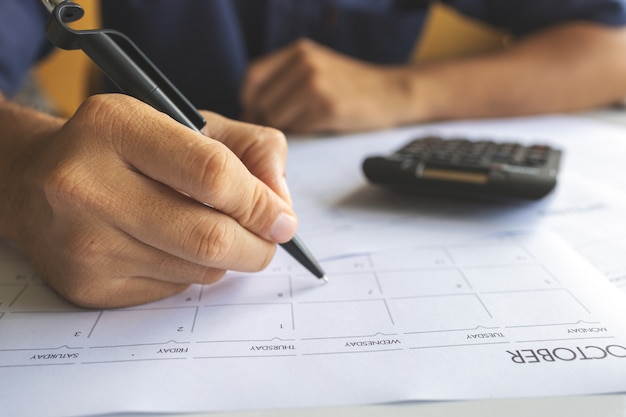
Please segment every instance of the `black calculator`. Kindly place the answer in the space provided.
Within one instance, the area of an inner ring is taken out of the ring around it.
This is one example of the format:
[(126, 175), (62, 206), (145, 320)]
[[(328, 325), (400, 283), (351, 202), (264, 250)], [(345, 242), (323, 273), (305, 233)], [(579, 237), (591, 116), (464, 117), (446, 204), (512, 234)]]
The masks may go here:
[(464, 138), (446, 138), (436, 135), (429, 135), (413, 139), (390, 155), (367, 156), (362, 165), (363, 172), (369, 181), (379, 185), (420, 194), (438, 194), (469, 197), (500, 197), (518, 199), (539, 199), (553, 190), (556, 185), (562, 151), (545, 144), (528, 145), (507, 141), (480, 140)]

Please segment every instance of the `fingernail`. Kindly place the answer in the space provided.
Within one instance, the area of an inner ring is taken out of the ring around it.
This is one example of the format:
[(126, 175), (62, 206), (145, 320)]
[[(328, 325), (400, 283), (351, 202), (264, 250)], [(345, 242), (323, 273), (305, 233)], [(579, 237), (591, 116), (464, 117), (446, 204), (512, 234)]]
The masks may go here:
[(286, 242), (293, 237), (296, 231), (297, 227), (297, 222), (296, 218), (292, 216), (285, 213), (281, 213), (275, 221), (271, 228), (270, 233), (270, 238), (278, 243), (282, 243)]

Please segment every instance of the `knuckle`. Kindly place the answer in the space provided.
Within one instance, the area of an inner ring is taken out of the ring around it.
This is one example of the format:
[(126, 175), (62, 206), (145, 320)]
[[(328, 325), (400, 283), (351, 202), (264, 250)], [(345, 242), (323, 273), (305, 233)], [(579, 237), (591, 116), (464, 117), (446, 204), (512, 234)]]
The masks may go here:
[(138, 128), (144, 130), (150, 127), (145, 119), (145, 114), (141, 111), (142, 103), (128, 96), (120, 94), (99, 94), (88, 97), (81, 105), (76, 113), (81, 123), (90, 125), (87, 129), (81, 128), (81, 136), (85, 139), (100, 141), (105, 141), (107, 145), (114, 146), (119, 154), (124, 154), (124, 150), (127, 143), (126, 138), (133, 137)]
[(301, 53), (298, 58), (298, 64), (300, 72), (305, 75), (305, 79), (309, 81), (317, 79), (319, 72), (319, 61), (315, 57), (310, 54)]
[(117, 113), (121, 113), (124, 114), (125, 112), (120, 112), (120, 107), (122, 107), (123, 98), (108, 94), (100, 94), (90, 96), (84, 100), (77, 110), (77, 115), (84, 117), (88, 117), (90, 123), (94, 123), (99, 128), (105, 129), (110, 124), (106, 122), (113, 117), (117, 117)]
[(78, 109), (78, 112), (83, 113), (92, 114), (95, 112), (105, 111), (109, 111), (112, 101), (111, 96), (98, 94), (87, 97), (81, 104)]
[(315, 46), (315, 44), (310, 39), (306, 38), (301, 38), (296, 41), (295, 40), (294, 46), (297, 51), (303, 53), (307, 53), (313, 50)]
[(206, 144), (205, 147), (210, 147), (209, 151), (205, 152), (198, 152), (191, 156), (191, 160), (192, 172), (201, 172), (199, 184), (202, 189), (197, 191), (201, 193), (207, 191), (219, 201), (221, 194), (225, 192), (230, 185), (230, 178), (234, 169), (230, 155), (226, 147), (218, 143)]
[(241, 224), (247, 227), (254, 225), (255, 230), (268, 230), (271, 225), (272, 214), (274, 211), (272, 206), (273, 200), (267, 192), (262, 187), (256, 187), (252, 192), (250, 203), (247, 207), (242, 207), (241, 212), (233, 213)]
[(219, 222), (204, 222), (193, 228), (185, 245), (185, 247), (190, 249), (196, 258), (202, 261), (202, 263), (211, 265), (218, 264), (222, 264), (227, 258), (233, 248), (235, 232), (230, 222)]
[(255, 190), (253, 203), (251, 209), (248, 210), (249, 216), (248, 222), (259, 226), (261, 230), (269, 230), (271, 224), (278, 214), (274, 208), (274, 200), (264, 187), (263, 189), (258, 188)]
[(275, 128), (266, 126), (257, 126), (254, 136), (262, 147), (266, 147), (273, 150), (282, 150), (287, 148), (287, 140), (285, 134), (281, 131)]
[(301, 70), (305, 72), (315, 73), (320, 68), (321, 62), (319, 58), (319, 53), (316, 52), (316, 48), (314, 44), (309, 40), (304, 39), (300, 41), (296, 44), (294, 56), (295, 60), (300, 67)]
[(79, 165), (69, 162), (56, 167), (44, 180), (43, 187), (44, 193), (52, 209), (65, 210), (69, 207), (76, 206), (84, 207), (94, 205), (96, 199), (93, 192), (94, 188), (93, 181), (87, 173), (84, 172)]

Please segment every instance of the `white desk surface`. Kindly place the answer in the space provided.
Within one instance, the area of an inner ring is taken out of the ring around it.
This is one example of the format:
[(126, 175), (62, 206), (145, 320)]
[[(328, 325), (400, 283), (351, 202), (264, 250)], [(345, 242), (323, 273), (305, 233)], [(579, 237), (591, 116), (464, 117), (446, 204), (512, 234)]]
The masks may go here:
[[(372, 417), (376, 416), (397, 417), (419, 416), (424, 417), (493, 417), (497, 416), (516, 417), (554, 417), (558, 416), (579, 417), (626, 417), (626, 395), (608, 396), (534, 398), (525, 399), (495, 400), (430, 403), (419, 403), (329, 408), (322, 408), (252, 411), (245, 412), (225, 413), (158, 415), (154, 416), (175, 417), (302, 417), (338, 416), (343, 417)], [(139, 415), (129, 415), (123, 414), (114, 417), (135, 417)]]
[[(323, 416), (360, 417), (378, 416), (399, 417), (418, 415), (422, 417), (483, 417), (500, 416), (515, 417), (519, 416), (548, 417), (562, 416), (577, 417), (626, 417), (626, 393), (619, 395), (533, 398), (448, 402), (423, 402), (347, 407), (246, 411), (229, 413), (184, 414), (166, 415), (170, 417), (264, 417), (268, 416), (313, 417)], [(626, 109), (601, 109), (595, 111), (580, 113), (581, 116), (626, 126)], [(133, 415), (121, 414), (114, 417), (130, 417)], [(166, 416), (164, 413), (156, 416)]]

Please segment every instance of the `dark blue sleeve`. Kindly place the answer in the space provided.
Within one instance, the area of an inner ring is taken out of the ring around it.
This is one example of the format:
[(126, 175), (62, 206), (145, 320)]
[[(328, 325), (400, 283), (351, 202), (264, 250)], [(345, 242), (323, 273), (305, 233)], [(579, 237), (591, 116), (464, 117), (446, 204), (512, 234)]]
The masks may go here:
[(507, 30), (517, 36), (522, 36), (549, 26), (574, 20), (594, 22), (610, 26), (621, 26), (626, 25), (626, 1), (622, 0), (485, 0), (481, 1), (473, 0), (443, 0), (463, 14)]
[(45, 27), (49, 13), (39, 0), (0, 0), (0, 90), (7, 96), (13, 95), (20, 87), (25, 77), (33, 65), (49, 51), (53, 48), (45, 36)]
[[(236, 117), (239, 112), (238, 98), (240, 85), (247, 63), (244, 44), (233, 0), (180, 1), (168, 0), (127, 0), (121, 1), (105, 0), (101, 2), (103, 24), (106, 28), (118, 30), (127, 35), (194, 105), (200, 108), (219, 112), (230, 117)], [(105, 79), (105, 91), (115, 91), (112, 85)]]

